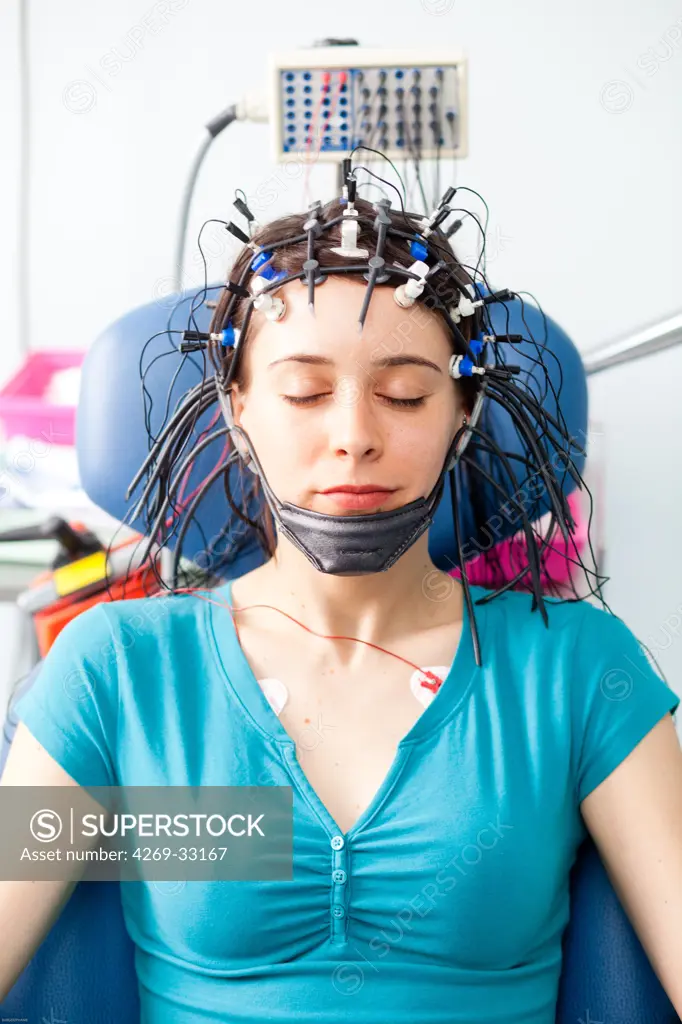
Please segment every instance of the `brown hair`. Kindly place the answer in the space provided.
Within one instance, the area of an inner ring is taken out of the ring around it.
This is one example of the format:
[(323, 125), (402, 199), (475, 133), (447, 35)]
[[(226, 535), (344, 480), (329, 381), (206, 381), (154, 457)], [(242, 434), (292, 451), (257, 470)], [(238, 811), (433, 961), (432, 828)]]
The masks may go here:
[[(427, 289), (417, 301), (441, 318), (449, 333), (452, 333), (438, 304), (438, 300), (448, 306), (457, 304), (460, 291), (452, 277), (463, 286), (471, 282), (471, 278), (456, 258), (447, 239), (437, 228), (429, 238), (435, 243), (440, 260), (448, 266), (436, 272), (429, 279), (438, 297), (437, 301)], [(306, 212), (283, 216), (259, 228), (250, 239), (254, 245), (265, 248), (305, 234), (304, 226), (310, 215)], [(308, 238), (274, 248), (269, 267), (287, 274), (299, 273), (308, 257)], [(262, 501), (264, 523), (259, 523), (249, 518), (245, 510), (237, 509), (229, 489), (229, 473), (225, 473), (225, 492), (232, 510), (256, 531), (260, 543), (269, 557), (273, 555), (276, 545), (274, 525), (266, 501)], [(341, 223), (320, 233), (315, 241), (313, 257), (324, 267), (346, 267), (349, 259), (332, 250), (341, 245)], [(371, 256), (375, 253), (377, 236), (373, 226), (376, 210), (372, 203), (358, 197), (353, 204), (359, 215), (358, 246), (367, 249)], [(387, 265), (396, 263), (408, 268), (413, 259), (409, 252), (409, 239), (387, 235), (383, 255)], [(217, 304), (210, 327), (211, 334), (225, 329), (232, 293), (225, 288)], [(244, 246), (231, 268), (229, 281), (240, 283), (255, 255), (250, 247)], [(415, 214), (407, 214), (408, 222), (400, 210), (390, 209), (389, 214), (394, 228), (414, 235), (419, 233)], [(478, 382), (470, 378), (463, 378), (456, 382), (467, 412), (471, 411)], [(322, 225), (342, 215), (345, 207), (336, 197), (319, 209), (318, 218)], [(237, 296), (228, 322), (236, 329), (242, 329), (249, 299)], [(242, 392), (246, 392), (250, 384), (246, 370), (247, 362), (240, 347), (240, 357), (234, 379)], [(457, 326), (468, 343), (474, 333), (473, 317), (464, 317)], [(234, 349), (228, 349), (221, 361), (223, 373), (227, 373), (234, 354)], [(254, 476), (255, 493), (259, 499), (263, 498), (259, 480)], [(361, 272), (343, 276), (366, 283)], [(395, 287), (399, 282), (394, 275), (389, 282), (376, 287)], [(453, 342), (453, 349), (464, 355), (464, 347)], [(247, 346), (251, 333), (248, 329), (243, 337)], [(243, 284), (248, 287), (248, 274)], [(410, 310), (406, 308), (406, 317), (410, 317)], [(434, 259), (429, 255), (430, 266)]]
[[(430, 236), (439, 248), (440, 259), (448, 265), (448, 269), (436, 273), (429, 279), (442, 303), (456, 304), (460, 292), (452, 280), (452, 273), (464, 286), (471, 281), (470, 277), (454, 255), (447, 239), (437, 230)], [(310, 213), (283, 216), (263, 226), (255, 232), (251, 240), (253, 244), (264, 248), (305, 234), (304, 226)], [(348, 258), (332, 250), (341, 245), (341, 223), (324, 231), (315, 242), (314, 257), (323, 266), (342, 268), (348, 266)], [(287, 275), (300, 272), (308, 256), (308, 244), (306, 239), (273, 249), (274, 256), (269, 265), (276, 271), (284, 271)], [(354, 204), (360, 218), (358, 233), (358, 245), (373, 254), (376, 244), (376, 233), (367, 220), (373, 221), (376, 214), (374, 206), (366, 200), (357, 199)], [(396, 263), (406, 266), (411, 262), (407, 239), (399, 239), (388, 235), (383, 252), (386, 264)], [(229, 277), (235, 283), (240, 281), (254, 257), (253, 249), (245, 246), (234, 262)], [(231, 294), (226, 288), (217, 304), (210, 330), (215, 333), (227, 326), (225, 320)], [(322, 225), (340, 216), (345, 207), (335, 198), (320, 209), (319, 218)], [(237, 297), (230, 319), (232, 326), (241, 329), (249, 299)], [(389, 214), (395, 228), (402, 231), (419, 232), (413, 224), (407, 224), (401, 211), (391, 210)], [(445, 320), (432, 295), (426, 291), (418, 301)], [(244, 374), (245, 360), (241, 357), (235, 378), (243, 391), (249, 389)], [(472, 317), (466, 317), (458, 325), (467, 342), (472, 338)], [(233, 350), (228, 350), (223, 364), (226, 372), (233, 355)], [(395, 288), (398, 282), (394, 276), (389, 283), (377, 286)], [(343, 276), (365, 282), (360, 273)], [(468, 381), (461, 380), (465, 391)], [(248, 344), (248, 330), (244, 342)]]

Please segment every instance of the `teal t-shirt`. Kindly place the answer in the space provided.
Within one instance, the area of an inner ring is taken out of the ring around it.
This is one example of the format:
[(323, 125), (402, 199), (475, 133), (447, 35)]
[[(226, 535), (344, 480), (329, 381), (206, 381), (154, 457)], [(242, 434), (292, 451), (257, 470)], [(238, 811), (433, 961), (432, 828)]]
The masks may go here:
[[(165, 891), (162, 883), (122, 883), (125, 922), (135, 945), (143, 1024), (261, 1023), (346, 1024), (554, 1024), (561, 963), (561, 939), (569, 917), (569, 872), (586, 832), (578, 805), (680, 700), (653, 669), (632, 633), (621, 621), (591, 604), (548, 601), (549, 630), (525, 593), (511, 592), (475, 608), (484, 666), (476, 666), (467, 615), (454, 662), (440, 689), (398, 746), (394, 762), (372, 802), (348, 833), (342, 833), (303, 774), (292, 742), (238, 644), (229, 610), (189, 594), (98, 604), (69, 623), (54, 644), (35, 683), (16, 706), (18, 715), (41, 744), (80, 785), (285, 785), (293, 791), (293, 881), (192, 882)], [(230, 600), (229, 583), (203, 598)], [(474, 601), (490, 592), (473, 586)]]

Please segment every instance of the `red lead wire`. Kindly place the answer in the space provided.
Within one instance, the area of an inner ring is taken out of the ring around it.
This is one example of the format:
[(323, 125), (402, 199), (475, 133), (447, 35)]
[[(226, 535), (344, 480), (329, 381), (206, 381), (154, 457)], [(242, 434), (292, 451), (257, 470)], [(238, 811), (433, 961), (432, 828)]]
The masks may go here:
[[(179, 588), (173, 593), (187, 593), (220, 607), (226, 607), (231, 615), (236, 635), (239, 642), (239, 634), (233, 611), (246, 611), (256, 608), (267, 608), (279, 612), (311, 634), (324, 639), (350, 640), (364, 644), (398, 659), (411, 667), (426, 677), (426, 681), (420, 680), (420, 684), (435, 694), (442, 684), (442, 680), (433, 673), (420, 667), (409, 660), (376, 644), (355, 637), (328, 635), (319, 633), (306, 626), (294, 617), (278, 608), (265, 604), (256, 604), (243, 608), (233, 609), (229, 603), (224, 601), (217, 601), (203, 596), (191, 588)], [(164, 596), (163, 592), (161, 592), (154, 597)]]

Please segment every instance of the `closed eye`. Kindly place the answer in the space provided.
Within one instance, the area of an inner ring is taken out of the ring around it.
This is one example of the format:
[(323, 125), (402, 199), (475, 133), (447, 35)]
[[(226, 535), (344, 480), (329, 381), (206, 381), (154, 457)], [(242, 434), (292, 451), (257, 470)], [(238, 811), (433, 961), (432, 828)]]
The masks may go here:
[[(386, 401), (395, 406), (408, 407), (414, 408), (423, 404), (425, 400), (426, 396), (410, 399), (402, 399), (379, 395), (378, 397), (382, 398)], [(307, 405), (315, 401), (319, 398), (326, 397), (326, 393), (304, 397), (283, 395), (281, 397), (288, 402), (295, 405)]]

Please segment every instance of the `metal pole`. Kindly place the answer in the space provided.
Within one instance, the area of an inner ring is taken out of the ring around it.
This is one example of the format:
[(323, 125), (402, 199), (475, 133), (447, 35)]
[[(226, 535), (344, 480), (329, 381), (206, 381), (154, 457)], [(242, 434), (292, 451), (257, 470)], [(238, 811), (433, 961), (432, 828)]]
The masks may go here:
[(641, 329), (634, 334), (623, 339), (603, 345), (581, 354), (587, 375), (592, 376), (612, 367), (637, 360), (678, 345), (682, 343), (682, 313)]

